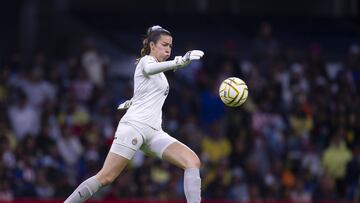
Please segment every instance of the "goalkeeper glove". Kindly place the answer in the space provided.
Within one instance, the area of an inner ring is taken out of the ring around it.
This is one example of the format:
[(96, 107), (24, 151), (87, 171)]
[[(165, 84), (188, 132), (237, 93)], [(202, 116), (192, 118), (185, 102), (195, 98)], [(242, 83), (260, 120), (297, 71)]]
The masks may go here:
[(119, 105), (117, 109), (120, 110), (124, 110), (129, 108), (132, 104), (132, 100), (130, 100), (132, 99), (128, 100)]
[(175, 62), (179, 67), (183, 67), (187, 65), (193, 60), (199, 60), (202, 56), (203, 58), (204, 52), (200, 50), (190, 50), (192, 51), (188, 51), (184, 56), (176, 56), (174, 60), (175, 60)]

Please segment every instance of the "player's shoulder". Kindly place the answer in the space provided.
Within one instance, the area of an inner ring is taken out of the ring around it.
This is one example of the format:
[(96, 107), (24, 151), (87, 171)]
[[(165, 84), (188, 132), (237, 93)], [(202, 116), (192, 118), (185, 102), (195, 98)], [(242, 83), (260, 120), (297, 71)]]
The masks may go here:
[(146, 55), (144, 56), (140, 59), (139, 64), (142, 63), (150, 63), (157, 62), (157, 61), (154, 57), (149, 55)]
[(146, 66), (150, 64), (155, 63), (157, 62), (155, 58), (154, 57), (149, 55), (144, 55), (146, 56), (141, 57), (136, 67), (136, 70), (141, 70), (142, 73), (142, 71)]

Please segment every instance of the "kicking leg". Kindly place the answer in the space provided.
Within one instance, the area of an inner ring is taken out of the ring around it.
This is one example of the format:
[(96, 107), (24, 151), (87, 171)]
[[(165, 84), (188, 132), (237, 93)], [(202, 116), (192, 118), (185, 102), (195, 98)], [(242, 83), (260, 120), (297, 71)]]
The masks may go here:
[(121, 172), (125, 167), (128, 164), (129, 160), (121, 156), (111, 152), (109, 152), (102, 168), (96, 175), (89, 178), (79, 185), (75, 190), (65, 201), (65, 203), (81, 203), (85, 201), (95, 194), (100, 188), (109, 184), (115, 180), (115, 179)]
[(184, 189), (186, 198), (188, 203), (200, 203), (201, 199), (201, 180), (199, 170), (201, 164), (200, 160), (196, 154), (189, 148), (183, 144), (179, 142), (174, 142), (166, 148), (162, 156), (164, 160), (166, 160), (185, 170), (184, 175)]

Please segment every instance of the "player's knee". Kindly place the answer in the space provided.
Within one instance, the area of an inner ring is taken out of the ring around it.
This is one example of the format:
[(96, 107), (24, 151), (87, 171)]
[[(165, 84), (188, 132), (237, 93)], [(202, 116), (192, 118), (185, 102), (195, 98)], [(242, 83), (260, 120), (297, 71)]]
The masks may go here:
[(187, 168), (200, 168), (201, 164), (201, 162), (198, 156), (196, 155), (193, 156), (188, 158), (187, 159), (185, 166), (185, 170)]
[(201, 162), (198, 156), (197, 155), (194, 161), (194, 165), (196, 168), (200, 168), (201, 166)]

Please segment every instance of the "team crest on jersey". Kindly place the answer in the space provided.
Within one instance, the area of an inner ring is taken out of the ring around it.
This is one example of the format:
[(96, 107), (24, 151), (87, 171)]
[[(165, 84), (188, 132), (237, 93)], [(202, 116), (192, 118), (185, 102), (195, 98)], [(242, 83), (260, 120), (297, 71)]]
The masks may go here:
[(164, 91), (164, 96), (167, 96), (169, 92), (169, 86), (167, 86), (167, 88), (165, 92)]
[(136, 145), (138, 141), (135, 137), (132, 141), (132, 144), (135, 145)]

